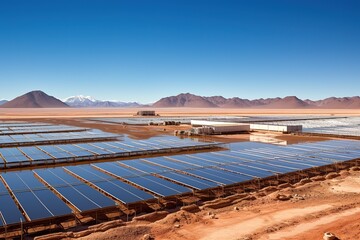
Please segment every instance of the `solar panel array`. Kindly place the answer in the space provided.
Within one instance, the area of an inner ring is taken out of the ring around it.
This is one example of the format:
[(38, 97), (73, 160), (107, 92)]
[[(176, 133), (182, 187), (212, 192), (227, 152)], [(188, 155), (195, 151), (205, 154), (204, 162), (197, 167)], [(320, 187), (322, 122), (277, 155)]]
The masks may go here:
[[(180, 122), (184, 124), (190, 124), (192, 120), (199, 120), (216, 121), (229, 122), (248, 123), (266, 121), (266, 122), (275, 121), (273, 122), (280, 121), (295, 121), (304, 120), (304, 117), (294, 116), (255, 116), (257, 117), (251, 116), (252, 117), (246, 116), (236, 116), (221, 115), (217, 116), (194, 116), (170, 117), (172, 116), (166, 117), (132, 117), (128, 118), (124, 117), (112, 118), (91, 118), (88, 120), (110, 123), (125, 124), (138, 125), (142, 125), (147, 124), (151, 122), (156, 123), (161, 123), (165, 121), (171, 121)], [(326, 117), (314, 115), (307, 115), (306, 119), (316, 120), (327, 119), (336, 119), (340, 117)]]
[(215, 116), (207, 117), (201, 116), (203, 117), (195, 116), (186, 116), (182, 117), (141, 117), (137, 118), (131, 117), (133, 118), (92, 118), (88, 120), (110, 123), (125, 124), (138, 125), (142, 125), (150, 123), (150, 122), (155, 123), (161, 123), (165, 121), (171, 121), (180, 122), (183, 124), (190, 124), (191, 120), (198, 120), (219, 121), (240, 121), (244, 119), (246, 119), (246, 117), (231, 116)]
[(33, 146), (5, 147), (0, 148), (0, 168), (4, 168), (51, 163), (58, 163), (66, 161), (77, 161), (95, 159), (100, 159), (112, 157), (116, 157), (138, 155), (151, 153), (171, 151), (178, 149), (191, 149), (215, 146), (217, 146), (217, 143), (197, 142), (187, 139), (181, 140), (176, 137), (169, 136), (167, 137), (161, 137), (145, 140), (132, 140), (128, 138), (124, 138), (120, 141), (96, 142), (65, 144), (37, 145)]
[(17, 123), (16, 124), (12, 124), (8, 123), (9, 124), (0, 124), (0, 135), (13, 135), (18, 134), (39, 133), (60, 132), (68, 132), (81, 131), (85, 131), (89, 129), (87, 128), (78, 127), (63, 125), (55, 125), (36, 123), (21, 124), (21, 125)]
[(43, 133), (33, 134), (35, 133), (12, 135), (0, 135), (0, 147), (10, 146), (14, 146), (34, 144), (39, 144), (51, 142), (51, 143), (71, 141), (89, 141), (102, 140), (100, 139), (106, 140), (111, 138), (116, 139), (120, 135), (108, 133), (100, 131), (96, 131), (92, 130), (93, 131), (83, 131), (69, 132), (63, 133), (65, 132), (49, 133)]
[[(231, 150), (207, 153), (200, 153), (111, 162), (42, 169), (1, 173), (0, 190), (0, 226), (18, 223), (20, 219), (29, 221), (45, 219), (70, 214), (74, 212), (84, 212), (116, 206), (116, 202), (127, 205), (141, 201), (187, 193), (194, 191), (235, 184), (255, 179), (317, 167), (359, 158), (360, 154), (360, 143), (356, 141), (331, 140), (317, 143), (305, 143), (286, 146), (270, 146), (254, 143), (243, 143), (231, 144)], [(151, 139), (155, 143), (160, 141)]]
[(292, 121), (270, 122), (266, 122), (266, 124), (281, 125), (303, 125), (303, 132), (317, 133), (324, 134), (339, 135), (356, 136), (360, 136), (360, 117), (347, 117), (345, 118), (323, 119), (304, 120), (298, 121)]

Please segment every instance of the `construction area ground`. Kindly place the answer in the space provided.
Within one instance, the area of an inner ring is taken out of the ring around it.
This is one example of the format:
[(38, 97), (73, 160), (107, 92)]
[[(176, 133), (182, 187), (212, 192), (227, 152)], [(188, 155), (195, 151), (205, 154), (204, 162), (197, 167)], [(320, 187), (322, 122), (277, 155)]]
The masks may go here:
[[(247, 240), (278, 239), (322, 239), (325, 232), (332, 232), (341, 239), (360, 239), (360, 171), (355, 162), (351, 165), (325, 171), (318, 176), (311, 174), (306, 178), (293, 179), (289, 181), (280, 181), (278, 185), (250, 190), (245, 193), (241, 191), (217, 198), (205, 199), (192, 199), (190, 195), (188, 199), (183, 201), (183, 207), (179, 206), (172, 208), (163, 209), (135, 217), (129, 222), (117, 219), (110, 221), (105, 221), (96, 225), (79, 225), (54, 234), (49, 231), (43, 232), (44, 236), (39, 236), (34, 239), (153, 239), (160, 240), (170, 239), (174, 240), (187, 239), (235, 239)], [(133, 139), (147, 139), (151, 137), (162, 135), (173, 135), (174, 130), (189, 130), (189, 125), (171, 126), (137, 126), (99, 123), (72, 116), (65, 118), (50, 118), (43, 114), (42, 122), (100, 129), (102, 131), (121, 134), (126, 134)], [(337, 137), (315, 136), (301, 136), (276, 133), (258, 132), (259, 133), (216, 136), (209, 136), (203, 137), (209, 140), (228, 142), (250, 141), (251, 136), (261, 137), (269, 141), (284, 141), (288, 144), (307, 142), (314, 142), (332, 139)], [(41, 121), (25, 114), (21, 120), (32, 121)]]

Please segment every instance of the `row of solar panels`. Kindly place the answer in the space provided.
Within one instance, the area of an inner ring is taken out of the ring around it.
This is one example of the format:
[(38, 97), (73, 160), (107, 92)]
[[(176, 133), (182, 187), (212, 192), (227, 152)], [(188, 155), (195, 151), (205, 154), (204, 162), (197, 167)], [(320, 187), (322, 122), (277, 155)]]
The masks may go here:
[[(0, 214), (2, 218), (1, 225), (18, 223), (20, 218), (24, 219), (18, 207), (22, 209), (28, 221), (50, 218), (70, 214), (74, 211), (82, 212), (116, 206), (116, 201), (126, 204), (162, 197), (188, 193), (194, 190), (200, 190), (233, 184), (245, 181), (321, 166), (353, 159), (360, 157), (360, 143), (353, 141), (327, 141), (313, 144), (298, 144), (290, 146), (271, 146), (267, 147), (246, 144), (245, 148), (240, 144), (234, 144), (231, 151), (171, 156), (84, 165), (25, 171), (2, 173), (1, 178), (8, 187), (8, 191), (0, 181)], [(10, 193), (15, 197), (17, 204), (12, 200)], [(67, 200), (67, 205), (59, 199)]]
[(304, 132), (316, 133), (323, 134), (339, 135), (350, 136), (360, 136), (360, 129), (349, 126), (350, 127), (331, 127), (315, 128), (305, 129)]
[(0, 135), (21, 134), (36, 133), (57, 132), (63, 132), (80, 131), (84, 131), (89, 130), (86, 128), (78, 127), (63, 125), (48, 125), (44, 126), (40, 125), (41, 126), (36, 125), (38, 126), (15, 127), (0, 127)]
[(35, 122), (33, 123), (17, 121), (0, 121), (0, 128), (17, 127), (29, 127), (44, 126), (48, 126), (53, 124), (43, 123)]
[(132, 155), (136, 153), (145, 153), (151, 151), (170, 150), (184, 148), (195, 148), (199, 146), (211, 146), (215, 143), (197, 142), (188, 139), (182, 140), (175, 137), (160, 137), (152, 139), (133, 141), (127, 138), (122, 141), (99, 142), (87, 143), (68, 144), (46, 145), (0, 148), (0, 168), (11, 167), (20, 165), (23, 166), (32, 164), (33, 161), (37, 161), (39, 165), (42, 162), (53, 161), (58, 162), (65, 161), (68, 159), (77, 159), (82, 160), (85, 158), (100, 158)]
[(302, 125), (304, 133), (305, 132), (325, 134), (338, 135), (356, 136), (360, 136), (360, 131), (359, 127), (360, 123), (360, 117), (339, 117), (341, 118), (319, 119), (302, 120), (294, 121), (296, 120), (289, 121), (285, 121), (277, 122), (279, 121), (271, 122), (267, 122), (267, 124), (271, 124), (278, 125), (276, 124), (285, 125)]
[(83, 140), (85, 141), (98, 140), (106, 138), (115, 138), (120, 136), (120, 135), (98, 131), (82, 131), (78, 132), (70, 132), (62, 133), (64, 132), (50, 133), (29, 134), (19, 135), (0, 135), (0, 147), (4, 146), (25, 144), (34, 143), (34, 144), (50, 142), (54, 143), (57, 142), (61, 142), (69, 140)]

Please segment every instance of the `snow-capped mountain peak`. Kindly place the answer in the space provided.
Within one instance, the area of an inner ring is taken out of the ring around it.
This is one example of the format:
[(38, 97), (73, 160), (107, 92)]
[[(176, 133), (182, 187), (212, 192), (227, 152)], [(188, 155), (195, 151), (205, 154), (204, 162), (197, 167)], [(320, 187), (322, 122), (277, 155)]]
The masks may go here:
[(137, 107), (141, 105), (135, 102), (122, 102), (114, 100), (109, 101), (105, 100), (98, 100), (93, 97), (89, 96), (79, 95), (78, 96), (74, 96), (64, 99), (64, 102), (73, 107)]
[(67, 98), (62, 101), (67, 102), (84, 102), (88, 101), (95, 102), (99, 100), (97, 100), (93, 97), (89, 96), (77, 95), (79, 96), (72, 96)]

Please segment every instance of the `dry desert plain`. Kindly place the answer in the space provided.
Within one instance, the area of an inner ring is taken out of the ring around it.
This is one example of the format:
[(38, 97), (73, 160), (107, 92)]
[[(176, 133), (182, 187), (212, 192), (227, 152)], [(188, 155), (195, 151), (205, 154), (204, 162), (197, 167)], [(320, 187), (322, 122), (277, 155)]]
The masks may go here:
[(89, 117), (132, 117), (138, 110), (154, 110), (161, 116), (207, 116), (211, 115), (232, 116), (242, 116), (271, 115), (319, 115), (328, 116), (332, 115), (339, 116), (349, 116), (360, 115), (360, 109), (259, 109), (251, 108), (247, 109), (215, 108), (11, 108), (0, 108), (0, 119), (32, 118), (71, 118), (78, 117), (76, 118)]
[[(296, 184), (266, 191), (253, 192), (242, 200), (240, 196), (225, 207), (214, 209), (206, 209), (189, 211), (181, 210), (173, 212), (160, 219), (137, 220), (128, 223), (124, 226), (113, 228), (103, 232), (95, 232), (79, 239), (161, 239), (184, 240), (202, 239), (210, 240), (227, 239), (231, 240), (244, 239), (287, 239), (292, 240), (299, 239), (322, 239), (323, 233), (329, 231), (335, 233), (339, 238), (351, 240), (360, 239), (360, 172), (355, 169), (341, 171), (339, 175), (333, 175), (326, 178), (319, 178), (307, 183)], [(25, 119), (98, 128), (110, 132), (127, 134), (134, 138), (146, 138), (157, 135), (166, 134), (172, 134), (173, 127), (158, 126), (154, 127), (144, 126), (124, 126), (117, 124), (106, 124), (90, 122), (82, 118), (91, 117), (130, 117), (139, 109), (133, 109), (0, 109), (0, 119)], [(208, 109), (170, 108), (168, 109), (154, 109), (162, 116), (185, 116), (228, 115), (236, 116), (251, 115), (322, 115), (326, 116), (335, 115), (347, 116), (360, 115), (360, 110), (308, 109), (297, 110), (247, 109)], [(327, 138), (304, 137), (273, 135), (270, 137), (295, 141), (320, 141)], [(234, 136), (231, 140), (246, 140), (249, 136)], [(289, 197), (279, 201), (279, 196)]]

